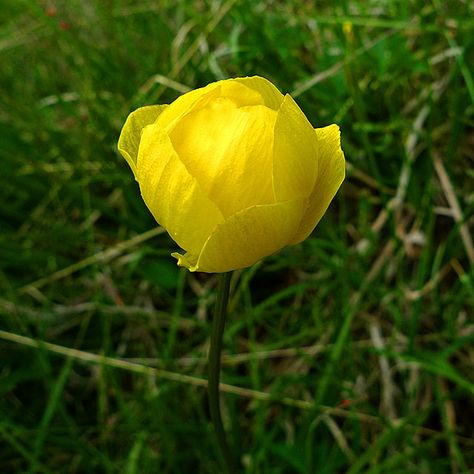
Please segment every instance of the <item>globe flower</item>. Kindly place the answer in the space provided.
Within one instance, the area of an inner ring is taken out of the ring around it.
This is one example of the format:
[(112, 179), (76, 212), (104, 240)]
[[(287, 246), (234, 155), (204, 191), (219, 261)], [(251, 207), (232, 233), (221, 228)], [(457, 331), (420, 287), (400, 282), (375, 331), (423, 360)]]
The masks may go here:
[(298, 243), (307, 238), (324, 214), (345, 176), (345, 160), (340, 145), (340, 133), (337, 124), (314, 129), (290, 95), (284, 95), (266, 79), (256, 76), (223, 80), (184, 94), (169, 105), (154, 105), (140, 108), (129, 115), (120, 135), (118, 148), (130, 166), (138, 183), (144, 201), (156, 220), (186, 253), (172, 253), (180, 265), (192, 271), (225, 272), (249, 266), (288, 245)]

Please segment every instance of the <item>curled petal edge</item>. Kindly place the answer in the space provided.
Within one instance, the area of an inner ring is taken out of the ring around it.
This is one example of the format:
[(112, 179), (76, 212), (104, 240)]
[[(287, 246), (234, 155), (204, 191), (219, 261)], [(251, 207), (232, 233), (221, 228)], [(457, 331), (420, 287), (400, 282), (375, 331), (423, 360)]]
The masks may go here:
[(129, 165), (134, 175), (135, 179), (137, 179), (137, 160), (142, 131), (146, 126), (154, 123), (159, 116), (168, 106), (166, 105), (153, 105), (142, 107), (129, 114), (123, 127), (120, 134), (117, 146), (119, 151), (122, 155)]
[(345, 177), (345, 157), (340, 145), (340, 131), (337, 125), (333, 124), (326, 127), (314, 129), (318, 139), (318, 176), (313, 189), (307, 201), (307, 208), (304, 214), (299, 228), (292, 242), (294, 244), (298, 243), (306, 239), (311, 233), (317, 225), (325, 213), (331, 202), (341, 185)]
[(174, 253), (171, 255), (178, 259), (178, 265), (186, 267), (192, 272), (197, 271), (209, 273), (220, 273), (248, 267), (260, 260), (276, 252), (290, 243), (298, 229), (306, 206), (306, 200), (301, 197), (284, 202), (254, 206), (237, 213), (216, 227), (209, 237), (198, 255)]

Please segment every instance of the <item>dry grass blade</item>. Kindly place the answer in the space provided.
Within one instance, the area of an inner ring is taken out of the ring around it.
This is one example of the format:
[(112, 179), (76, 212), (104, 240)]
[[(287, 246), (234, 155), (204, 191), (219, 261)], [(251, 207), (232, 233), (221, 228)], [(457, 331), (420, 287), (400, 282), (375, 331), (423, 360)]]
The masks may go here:
[[(143, 375), (152, 376), (175, 382), (183, 383), (198, 387), (207, 387), (207, 380), (201, 378), (146, 366), (136, 363), (66, 347), (0, 330), (0, 339), (39, 349), (44, 349), (52, 353), (72, 358), (78, 361), (112, 367)], [(255, 400), (272, 402), (305, 410), (314, 410), (314, 404), (310, 401), (302, 400), (289, 397), (276, 397), (271, 393), (240, 387), (233, 385), (220, 383), (220, 391)], [(320, 411), (324, 414), (342, 418), (356, 419), (362, 423), (373, 425), (378, 427), (382, 425), (382, 420), (375, 416), (353, 410), (348, 410), (337, 407), (319, 406)], [(420, 433), (429, 436), (438, 436), (439, 432), (430, 428), (416, 427)], [(474, 447), (474, 439), (462, 436), (457, 436), (458, 441)]]
[(46, 285), (67, 277), (76, 272), (94, 264), (107, 262), (121, 255), (123, 252), (165, 232), (164, 228), (157, 227), (150, 230), (125, 241), (121, 242), (113, 247), (88, 257), (67, 267), (57, 271), (46, 277), (41, 278), (18, 289), (18, 293), (23, 293), (34, 292)]
[(297, 86), (290, 94), (295, 98), (301, 95), (309, 89), (338, 73), (342, 68), (362, 55), (367, 52), (381, 42), (396, 33), (396, 30), (391, 30), (377, 37), (357, 50), (351, 55), (338, 62), (328, 69), (317, 74)]
[(326, 414), (323, 414), (321, 417), (323, 422), (327, 427), (333, 436), (341, 450), (345, 455), (350, 462), (354, 462), (356, 458), (353, 452), (350, 448), (349, 444), (343, 432), (332, 418)]
[[(452, 210), (452, 215), (456, 223), (460, 224), (463, 220), (463, 214), (449, 177), (439, 155), (435, 153), (434, 160), (434, 166), (447, 200)], [(474, 247), (471, 235), (467, 223), (465, 222), (460, 225), (460, 234), (470, 263), (474, 264)]]
[(202, 33), (197, 36), (195, 40), (181, 56), (177, 59), (168, 75), (155, 75), (149, 79), (139, 88), (138, 93), (131, 101), (133, 103), (139, 103), (141, 97), (147, 95), (156, 83), (160, 83), (161, 87), (152, 98), (157, 101), (167, 86), (182, 92), (186, 92), (187, 86), (184, 86), (175, 80), (186, 65), (197, 52), (203, 39), (210, 34), (223, 19), (233, 6), (239, 0), (229, 0), (216, 12)]
[[(392, 379), (389, 363), (387, 357), (380, 355), (379, 358), (379, 364), (382, 377), (382, 410), (387, 413), (387, 416), (392, 422), (397, 418), (395, 409), (394, 398), (395, 386)], [(377, 350), (382, 351), (385, 347), (381, 332), (380, 326), (377, 322), (373, 321), (370, 325), (369, 329), (373, 344)]]

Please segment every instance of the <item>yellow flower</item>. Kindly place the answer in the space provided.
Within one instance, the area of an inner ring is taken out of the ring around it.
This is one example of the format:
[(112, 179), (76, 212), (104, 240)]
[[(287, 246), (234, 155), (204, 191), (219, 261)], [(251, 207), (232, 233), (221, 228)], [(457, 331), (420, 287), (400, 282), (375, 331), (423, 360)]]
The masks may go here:
[(340, 133), (337, 125), (314, 129), (290, 95), (283, 95), (266, 79), (256, 76), (219, 81), (181, 96), (169, 105), (159, 105), (143, 107), (130, 114), (120, 135), (118, 148), (130, 166), (139, 184), (143, 199), (155, 218), (186, 253), (174, 253), (179, 265), (187, 267), (190, 271), (223, 272), (246, 267), (290, 244), (295, 244), (305, 239), (318, 223), (343, 180), (345, 173), (344, 155), (340, 147)]

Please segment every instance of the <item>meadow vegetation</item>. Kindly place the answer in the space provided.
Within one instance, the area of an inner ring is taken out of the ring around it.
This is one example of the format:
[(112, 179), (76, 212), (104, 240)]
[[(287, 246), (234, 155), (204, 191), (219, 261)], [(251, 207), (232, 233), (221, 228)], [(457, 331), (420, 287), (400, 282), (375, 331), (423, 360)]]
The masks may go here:
[(219, 473), (222, 469), (206, 406), (206, 361), (216, 276), (179, 270), (169, 254), (178, 249), (156, 224), (140, 197), (138, 187), (115, 146), (127, 113), (142, 105), (170, 102), (185, 91), (224, 78), (258, 74), (271, 80), (281, 91), (291, 93), (315, 127), (339, 123), (347, 162), (347, 179), (311, 238), (234, 275), (231, 311), (226, 330), (222, 380), (224, 421), (234, 450), (248, 474), (467, 473), (474, 469), (474, 365), (473, 276), (474, 248), (472, 243), (474, 156), (474, 3), (460, 0), (401, 1), (147, 0), (3, 0), (0, 27), (0, 468), (3, 473)]

